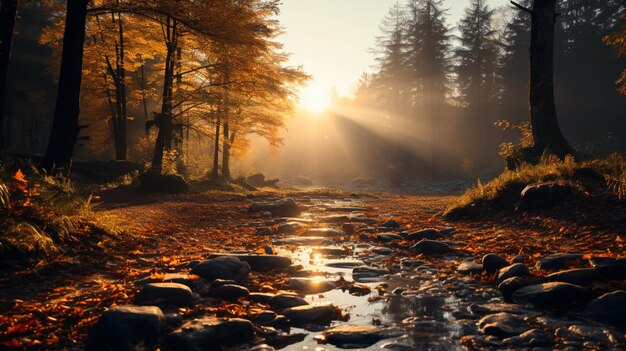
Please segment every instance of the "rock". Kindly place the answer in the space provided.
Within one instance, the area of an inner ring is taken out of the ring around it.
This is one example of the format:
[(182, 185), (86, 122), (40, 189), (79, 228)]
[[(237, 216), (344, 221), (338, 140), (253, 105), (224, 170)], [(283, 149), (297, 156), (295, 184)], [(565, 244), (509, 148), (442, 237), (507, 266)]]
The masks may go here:
[(86, 350), (136, 350), (141, 348), (152, 349), (155, 345), (161, 334), (165, 330), (166, 320), (164, 315), (159, 307), (151, 306), (138, 306), (127, 305), (114, 307), (105, 312), (97, 323), (92, 329), (89, 334)]
[(344, 325), (342, 326), (334, 327), (327, 330), (323, 333), (322, 341), (342, 348), (366, 348), (384, 339), (391, 337), (392, 335), (385, 329), (373, 326), (366, 326)]
[(261, 345), (257, 345), (251, 348), (246, 349), (245, 351), (273, 351), (277, 350), (273, 347), (266, 344), (259, 344)]
[(381, 242), (385, 242), (398, 241), (403, 239), (403, 237), (401, 235), (393, 233), (383, 233), (376, 235), (376, 240)]
[(249, 321), (242, 319), (235, 318), (231, 319), (220, 319), (213, 317), (203, 317), (186, 323), (166, 337), (163, 344), (166, 350), (186, 351), (207, 350), (222, 350), (221, 346), (225, 345), (229, 346), (241, 344), (251, 341), (255, 338), (255, 333), (253, 324)]
[(605, 294), (591, 301), (587, 306), (585, 313), (595, 320), (606, 322), (619, 326), (626, 326), (626, 292), (621, 290)]
[(331, 216), (327, 216), (320, 218), (321, 221), (327, 223), (343, 224), (351, 221), (351, 217), (344, 215), (329, 215)]
[(277, 228), (277, 232), (281, 234), (289, 234), (303, 229), (306, 227), (302, 224), (297, 222), (287, 222), (283, 223), (280, 223)]
[(378, 278), (389, 273), (388, 269), (381, 269), (373, 267), (365, 266), (360, 266), (354, 268), (352, 272), (353, 279), (358, 282), (363, 282), (370, 281), (374, 278)]
[(369, 249), (374, 254), (387, 256), (393, 254), (393, 250), (389, 248), (385, 247), (373, 247)]
[(626, 280), (626, 258), (614, 259), (616, 258), (593, 258), (590, 260), (592, 266), (604, 277), (609, 280)]
[(476, 263), (472, 261), (473, 262), (464, 262), (460, 264), (457, 268), (457, 272), (461, 274), (468, 275), (473, 274), (480, 275), (483, 271), (483, 266), (480, 264)]
[(524, 263), (525, 261), (525, 260), (524, 256), (520, 255), (518, 255), (511, 259), (510, 264), (520, 263)]
[(423, 239), (411, 247), (411, 250), (417, 253), (422, 254), (428, 255), (437, 254), (442, 254), (447, 253), (451, 251), (450, 247), (446, 244), (441, 242), (425, 239)]
[(292, 332), (288, 334), (283, 334), (274, 336), (270, 338), (266, 338), (266, 342), (274, 347), (278, 349), (285, 349), (291, 345), (297, 343), (301, 342), (309, 335), (305, 333), (294, 333)]
[(545, 346), (549, 346), (553, 344), (553, 339), (548, 333), (543, 330), (539, 329), (532, 329), (523, 333), (516, 337), (506, 338), (508, 339), (503, 340), (505, 345), (511, 345), (515, 347), (523, 345), (526, 345), (532, 348), (540, 347)]
[(280, 245), (291, 245), (310, 246), (331, 245), (335, 243), (331, 240), (323, 237), (288, 237), (286, 238), (282, 238), (274, 241), (275, 244)]
[(341, 230), (329, 228), (315, 228), (313, 229), (309, 229), (305, 231), (302, 235), (304, 236), (323, 237), (336, 237), (345, 236), (346, 234), (347, 233)]
[(310, 324), (319, 325), (328, 325), (333, 320), (339, 319), (341, 315), (337, 307), (330, 304), (326, 304), (324, 305), (306, 305), (289, 308), (282, 312), (291, 322), (294, 326), (302, 326)]
[(498, 282), (500, 283), (509, 278), (518, 276), (519, 277), (528, 276), (531, 274), (525, 264), (521, 263), (517, 263), (500, 269), (498, 276)]
[(308, 305), (308, 302), (304, 299), (296, 295), (292, 294), (279, 294), (274, 296), (268, 301), (270, 305), (274, 308), (278, 310), (288, 308)]
[(276, 294), (268, 293), (252, 292), (254, 293), (250, 293), (248, 297), (249, 297), (250, 301), (263, 304), (269, 304), (270, 301), (275, 295)]
[[(584, 343), (585, 349), (589, 349), (588, 346), (596, 346), (592, 349), (603, 350), (623, 350), (624, 337), (620, 335), (616, 332), (606, 327), (597, 327), (574, 324), (575, 325), (562, 326), (555, 330), (555, 336), (562, 340), (566, 340), (576, 345), (580, 345)], [(589, 343), (596, 343), (596, 345), (589, 345)]]
[(253, 321), (258, 324), (262, 325), (266, 325), (272, 322), (277, 318), (277, 314), (275, 312), (271, 311), (263, 311), (258, 314), (254, 316)]
[(400, 226), (400, 225), (397, 221), (393, 220), (389, 220), (380, 225), (386, 228), (399, 228)]
[(135, 282), (135, 285), (142, 286), (150, 283), (167, 282), (171, 282), (183, 284), (189, 284), (189, 278), (187, 274), (173, 273), (165, 273), (164, 276), (156, 278), (151, 276), (140, 279)]
[(518, 290), (513, 294), (512, 298), (514, 302), (522, 304), (531, 304), (537, 307), (555, 309), (566, 308), (586, 303), (591, 297), (590, 291), (582, 287), (568, 283), (552, 282), (524, 287)]
[(582, 286), (587, 286), (597, 282), (601, 282), (605, 280), (602, 275), (596, 270), (592, 268), (582, 268), (578, 269), (573, 269), (554, 273), (547, 276), (547, 280), (555, 282), (562, 282), (569, 283)]
[(231, 299), (236, 299), (249, 296), (249, 290), (242, 286), (230, 284), (225, 284), (212, 289), (209, 291), (209, 295), (213, 297), (230, 300)]
[(512, 277), (501, 282), (498, 286), (498, 288), (501, 292), (506, 300), (510, 300), (514, 292), (530, 284), (526, 279), (518, 276)]
[(152, 171), (148, 171), (139, 175), (140, 188), (139, 186), (140, 191), (154, 193), (177, 194), (187, 192), (189, 189), (189, 185), (183, 177), (179, 175), (167, 175)]
[(298, 216), (302, 211), (300, 207), (293, 199), (289, 198), (285, 198), (274, 202), (264, 203), (253, 203), (249, 209), (249, 212), (256, 213), (266, 212), (270, 212), (274, 216)]
[(478, 326), (481, 332), (488, 335), (492, 335), (501, 338), (516, 336), (527, 330), (526, 325), (523, 319), (515, 315), (504, 312), (500, 313), (488, 315), (484, 317), (478, 322)]
[(289, 267), (292, 263), (291, 259), (285, 256), (273, 255), (245, 254), (213, 254), (208, 257), (211, 259), (219, 257), (234, 257), (248, 264), (252, 270), (260, 272), (264, 272), (276, 270), (283, 270)]
[(249, 264), (240, 260), (239, 258), (231, 256), (220, 256), (201, 263), (192, 269), (191, 273), (199, 276), (204, 279), (208, 280), (223, 279), (232, 280), (237, 282), (241, 282), (246, 279), (249, 274), (251, 269)]
[(139, 305), (154, 305), (165, 306), (184, 307), (190, 305), (194, 298), (192, 291), (188, 286), (177, 283), (151, 283), (144, 286), (134, 298), (134, 302)]
[(484, 269), (486, 273), (490, 275), (496, 273), (500, 269), (509, 266), (509, 263), (503, 258), (495, 254), (486, 254), (482, 259), (482, 264)]
[(573, 266), (578, 267), (583, 264), (583, 254), (563, 253), (557, 253), (539, 259), (537, 263), (537, 268), (543, 270), (558, 270), (565, 269), (569, 268)]
[(357, 260), (329, 260), (325, 265), (325, 266), (335, 268), (347, 269), (351, 269), (355, 267), (362, 266), (365, 264), (363, 261)]
[(255, 233), (256, 235), (265, 236), (271, 236), (273, 233), (269, 227), (259, 227), (255, 229)]
[(311, 253), (311, 257), (314, 257), (316, 255), (330, 257), (342, 257), (346, 256), (350, 254), (350, 250), (346, 248), (323, 247), (316, 247), (314, 248), (313, 248)]
[(426, 228), (428, 229), (424, 229), (414, 232), (412, 232), (406, 235), (405, 239), (411, 241), (417, 241), (425, 239), (434, 240), (442, 238), (443, 236), (438, 230), (431, 228)]
[(526, 186), (521, 193), (521, 201), (519, 207), (522, 210), (529, 210), (550, 209), (568, 199), (575, 193), (575, 189), (572, 185), (566, 184), (560, 184), (553, 182), (545, 182), (541, 183), (537, 183)]
[(288, 284), (288, 288), (305, 294), (316, 294), (326, 292), (335, 289), (336, 285), (334, 281), (326, 280), (315, 278), (290, 278)]

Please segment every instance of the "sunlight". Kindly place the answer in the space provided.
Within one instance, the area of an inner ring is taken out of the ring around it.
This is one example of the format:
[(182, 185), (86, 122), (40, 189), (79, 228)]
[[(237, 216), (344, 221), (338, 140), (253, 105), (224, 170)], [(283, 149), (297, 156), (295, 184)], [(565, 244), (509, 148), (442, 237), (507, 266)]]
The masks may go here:
[(323, 111), (328, 108), (331, 103), (331, 96), (330, 92), (327, 88), (316, 82), (312, 82), (312, 83), (303, 88), (300, 93), (300, 105), (305, 109), (311, 112), (315, 113), (319, 113)]

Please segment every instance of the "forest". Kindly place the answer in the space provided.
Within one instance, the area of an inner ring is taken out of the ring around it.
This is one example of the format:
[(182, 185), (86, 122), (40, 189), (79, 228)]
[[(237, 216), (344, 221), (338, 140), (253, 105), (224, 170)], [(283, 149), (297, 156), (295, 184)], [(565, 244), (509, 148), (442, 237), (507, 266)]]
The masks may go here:
[(621, 350), (626, 344), (626, 5), (618, 0), (174, 0), (0, 0), (0, 350), (514, 350)]

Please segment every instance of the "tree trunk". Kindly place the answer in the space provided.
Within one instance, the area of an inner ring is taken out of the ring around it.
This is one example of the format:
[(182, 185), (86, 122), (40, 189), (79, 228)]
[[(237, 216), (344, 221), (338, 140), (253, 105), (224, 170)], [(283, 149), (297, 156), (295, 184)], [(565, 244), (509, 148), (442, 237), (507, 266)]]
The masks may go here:
[(530, 60), (530, 105), (531, 121), (534, 144), (534, 152), (540, 154), (547, 150), (561, 157), (572, 153), (572, 148), (563, 136), (559, 126), (555, 104), (554, 89), (554, 37), (556, 17), (556, 6), (557, 0), (534, 0), (533, 7), (531, 14), (532, 18), (531, 37)]
[(116, 153), (116, 160), (126, 160), (127, 156), (127, 105), (126, 82), (125, 57), (125, 44), (123, 27), (121, 14), (118, 14), (118, 22), (119, 42), (117, 50), (116, 74), (117, 78), (117, 84), (116, 88), (117, 92), (116, 96), (117, 112), (117, 119), (118, 117), (117, 128), (115, 137)]
[(8, 70), (11, 52), (13, 34), (17, 11), (18, 0), (2, 0), (0, 11), (0, 151), (5, 151), (8, 147), (10, 130), (5, 129), (5, 119), (4, 115), (6, 86)]
[(230, 143), (229, 124), (227, 119), (223, 125), (223, 134), (224, 138), (222, 160), (222, 177), (226, 180), (230, 180), (231, 177), (230, 172), (229, 162), (230, 158)]
[(65, 26), (61, 64), (56, 103), (52, 126), (51, 134), (42, 167), (49, 171), (56, 167), (64, 168), (68, 171), (73, 155), (74, 147), (80, 130), (78, 120), (80, 109), (80, 96), (82, 75), (83, 49), (85, 38), (85, 28), (88, 0), (73, 0), (67, 2), (66, 26)]
[(213, 179), (217, 179), (219, 175), (219, 152), (220, 130), (221, 120), (220, 111), (218, 107), (215, 132), (214, 151), (212, 174), (213, 175), (211, 175)]

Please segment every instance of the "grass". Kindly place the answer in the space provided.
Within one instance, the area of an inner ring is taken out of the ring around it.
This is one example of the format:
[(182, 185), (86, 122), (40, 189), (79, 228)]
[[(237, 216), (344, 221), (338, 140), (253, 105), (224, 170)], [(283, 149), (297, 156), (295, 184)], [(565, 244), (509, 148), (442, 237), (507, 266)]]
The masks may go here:
[(605, 189), (620, 198), (626, 198), (626, 155), (615, 153), (603, 159), (577, 162), (570, 155), (563, 160), (553, 157), (544, 157), (538, 165), (522, 164), (517, 170), (505, 170), (501, 175), (485, 184), (478, 180), (477, 185), (468, 189), (450, 205), (443, 214), (448, 217), (459, 217), (484, 212), (512, 209), (520, 198), (521, 191), (529, 184), (551, 181), (562, 184), (566, 183), (584, 189), (580, 176), (584, 171), (594, 172), (603, 177), (607, 185)]

